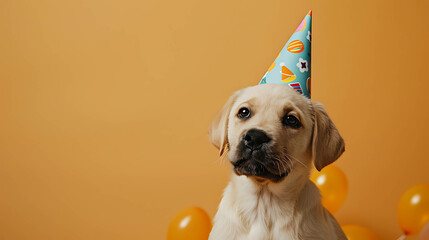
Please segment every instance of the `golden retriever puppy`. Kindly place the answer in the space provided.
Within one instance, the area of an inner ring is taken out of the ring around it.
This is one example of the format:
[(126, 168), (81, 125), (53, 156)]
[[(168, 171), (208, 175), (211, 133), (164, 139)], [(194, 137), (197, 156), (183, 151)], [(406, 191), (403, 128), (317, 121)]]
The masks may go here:
[(220, 150), (220, 155), (227, 154), (232, 170), (231, 180), (226, 188), (217, 213), (214, 219), (214, 225), (209, 240), (270, 240), (347, 239), (339, 225), (332, 215), (321, 204), (321, 197), (318, 189), (309, 179), (312, 163), (319, 170), (338, 159), (345, 149), (344, 141), (327, 114), (322, 104), (313, 102), (287, 86), (280, 84), (264, 84), (243, 89), (234, 93), (214, 120), (209, 130), (210, 141)]

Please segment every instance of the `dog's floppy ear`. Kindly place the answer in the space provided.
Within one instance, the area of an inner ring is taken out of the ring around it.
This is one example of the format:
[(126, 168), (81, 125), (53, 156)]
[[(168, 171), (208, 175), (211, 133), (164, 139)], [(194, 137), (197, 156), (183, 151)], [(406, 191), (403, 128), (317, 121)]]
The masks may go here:
[(318, 171), (322, 170), (326, 166), (332, 163), (340, 157), (345, 150), (345, 144), (343, 139), (340, 135), (337, 129), (329, 117), (324, 107), (321, 103), (316, 102), (312, 102), (314, 113), (314, 128), (313, 132), (312, 153), (315, 166)]
[(222, 155), (225, 149), (228, 145), (228, 122), (229, 114), (234, 103), (240, 92), (241, 91), (237, 91), (231, 96), (222, 108), (220, 112), (216, 116), (212, 122), (209, 128), (209, 138), (213, 145), (220, 150), (220, 155)]

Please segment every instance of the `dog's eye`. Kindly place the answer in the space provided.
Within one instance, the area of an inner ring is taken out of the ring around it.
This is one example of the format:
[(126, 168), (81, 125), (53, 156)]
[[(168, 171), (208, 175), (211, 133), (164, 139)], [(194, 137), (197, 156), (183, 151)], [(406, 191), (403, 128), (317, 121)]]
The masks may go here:
[(282, 120), (284, 126), (288, 126), (294, 128), (299, 128), (301, 125), (300, 121), (294, 116), (292, 115), (287, 115), (283, 118), (283, 122)]
[(249, 118), (251, 114), (249, 109), (244, 107), (242, 108), (240, 108), (237, 115), (238, 117), (243, 119), (247, 119)]

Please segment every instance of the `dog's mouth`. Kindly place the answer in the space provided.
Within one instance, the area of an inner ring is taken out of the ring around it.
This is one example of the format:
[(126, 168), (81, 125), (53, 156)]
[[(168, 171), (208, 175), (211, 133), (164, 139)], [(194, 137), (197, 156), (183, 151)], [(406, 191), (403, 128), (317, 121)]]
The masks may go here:
[(259, 182), (264, 182), (268, 180), (272, 182), (278, 182), (284, 179), (289, 173), (291, 169), (286, 169), (281, 173), (279, 168), (275, 168), (271, 165), (275, 164), (267, 164), (267, 162), (272, 162), (276, 160), (270, 160), (264, 159), (264, 162), (254, 158), (243, 158), (233, 163), (234, 168), (234, 172), (238, 175), (243, 175), (255, 178)]

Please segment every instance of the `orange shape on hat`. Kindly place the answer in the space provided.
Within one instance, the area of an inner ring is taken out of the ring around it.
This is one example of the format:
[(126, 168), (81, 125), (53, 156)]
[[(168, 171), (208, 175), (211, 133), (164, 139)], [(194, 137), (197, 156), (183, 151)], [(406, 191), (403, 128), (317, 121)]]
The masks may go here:
[(303, 51), (304, 49), (304, 44), (299, 40), (295, 40), (291, 42), (290, 42), (287, 47), (287, 50), (292, 53), (299, 53)]
[(296, 75), (293, 72), (283, 65), (282, 66), (282, 72), (281, 70), (282, 76), (282, 82), (286, 83), (289, 82), (290, 82), (296, 79)]

